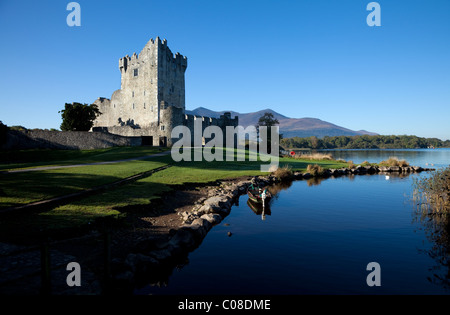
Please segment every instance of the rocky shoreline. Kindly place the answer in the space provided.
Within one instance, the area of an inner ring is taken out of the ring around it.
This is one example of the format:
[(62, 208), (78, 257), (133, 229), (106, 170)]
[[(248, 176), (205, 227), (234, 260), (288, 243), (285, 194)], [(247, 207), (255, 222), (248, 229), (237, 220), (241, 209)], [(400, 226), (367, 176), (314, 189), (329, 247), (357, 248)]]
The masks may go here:
[[(434, 171), (435, 169), (428, 168), (424, 168), (417, 166), (407, 166), (403, 167), (397, 166), (358, 166), (354, 168), (328, 169), (324, 170), (320, 177), (340, 176), (352, 174), (354, 175), (377, 174), (385, 174), (387, 175), (391, 173), (419, 173), (425, 171)], [(313, 174), (307, 173), (294, 172), (295, 179), (307, 179), (313, 176), (311, 175)]]
[[(178, 229), (170, 229), (170, 238), (166, 241), (158, 243), (155, 249), (142, 253), (129, 253), (123, 261), (114, 260), (116, 273), (112, 274), (113, 286), (133, 288), (139, 277), (147, 277), (152, 273), (158, 273), (159, 269), (169, 262), (184, 256), (199, 246), (211, 228), (220, 223), (230, 212), (233, 204), (238, 201), (239, 196), (246, 194), (247, 188), (251, 183), (250, 179), (231, 182), (221, 182), (219, 187), (213, 186), (208, 189), (207, 197), (200, 198), (190, 211), (182, 211), (177, 213), (182, 222)], [(315, 175), (308, 173), (294, 172), (289, 180), (305, 180), (315, 177), (325, 178), (349, 175), (396, 174), (419, 173), (425, 171), (433, 171), (434, 169), (410, 166), (406, 167), (360, 166), (354, 168), (326, 169), (320, 174)], [(281, 182), (281, 180), (272, 175), (258, 178), (265, 185), (273, 185)]]
[[(127, 287), (132, 288), (139, 277), (151, 277), (151, 273), (158, 273), (160, 269), (167, 269), (164, 265), (186, 255), (199, 246), (211, 228), (221, 222), (230, 213), (232, 205), (236, 203), (240, 195), (246, 194), (247, 188), (251, 183), (250, 179), (233, 182), (222, 182), (218, 187), (213, 186), (208, 189), (208, 196), (202, 198), (192, 207), (191, 211), (184, 211), (176, 213), (180, 218), (182, 223), (178, 229), (171, 229), (169, 234), (171, 235), (169, 240), (156, 244), (157, 248), (146, 253), (131, 253), (127, 255), (124, 261), (114, 261), (115, 265), (113, 269), (121, 271), (112, 275), (113, 287)], [(272, 175), (265, 177), (260, 177), (260, 181), (266, 185), (272, 185), (280, 181)]]

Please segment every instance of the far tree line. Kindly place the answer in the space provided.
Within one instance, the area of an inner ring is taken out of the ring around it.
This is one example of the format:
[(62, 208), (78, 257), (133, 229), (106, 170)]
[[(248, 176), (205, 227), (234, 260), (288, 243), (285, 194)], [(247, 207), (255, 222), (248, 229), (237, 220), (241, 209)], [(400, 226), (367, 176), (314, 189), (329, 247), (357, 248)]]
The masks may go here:
[(435, 138), (424, 138), (416, 136), (400, 135), (362, 135), (360, 136), (326, 136), (322, 138), (315, 137), (315, 136), (303, 138), (297, 137), (282, 139), (281, 142), (281, 146), (291, 149), (298, 148), (321, 149), (411, 149), (428, 148), (432, 147), (437, 148), (446, 148), (450, 147), (450, 140), (445, 141)]

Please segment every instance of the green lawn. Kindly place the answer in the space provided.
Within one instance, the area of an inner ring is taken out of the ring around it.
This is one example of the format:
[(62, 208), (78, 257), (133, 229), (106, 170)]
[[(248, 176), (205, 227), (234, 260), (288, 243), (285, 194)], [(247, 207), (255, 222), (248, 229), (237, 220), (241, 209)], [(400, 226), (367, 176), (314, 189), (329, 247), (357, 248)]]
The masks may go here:
[(162, 166), (167, 165), (167, 157), (158, 157), (147, 160), (133, 161), (114, 164), (89, 166), (19, 173), (4, 174), (0, 174), (0, 209), (52, 198), (58, 196), (65, 195), (93, 187), (115, 182), (128, 177), (157, 168)]
[[(171, 164), (169, 168), (128, 184), (115, 187), (103, 192), (88, 196), (54, 208), (39, 212), (26, 213), (16, 216), (4, 218), (0, 221), (0, 240), (17, 232), (22, 235), (32, 235), (42, 230), (60, 230), (85, 226), (102, 217), (123, 215), (132, 209), (147, 208), (152, 207), (152, 202), (159, 197), (162, 193), (171, 191), (177, 185), (188, 183), (205, 183), (244, 176), (267, 175), (260, 172), (260, 165), (268, 162), (255, 161), (250, 162), (247, 155), (246, 161), (176, 162), (169, 155), (145, 160), (124, 162), (106, 165), (85, 166), (81, 167), (9, 174), (0, 174), (0, 208), (11, 207), (70, 193), (112, 182), (166, 165)], [(84, 152), (85, 156), (80, 156), (80, 151), (73, 152), (76, 158), (70, 157), (66, 160), (59, 162), (71, 164), (75, 161), (100, 161), (102, 155), (107, 159), (127, 158), (131, 155), (141, 156), (153, 152), (147, 148), (140, 150), (131, 147), (128, 155), (124, 147), (108, 151)], [(325, 168), (337, 168), (347, 166), (348, 164), (335, 161), (315, 161), (280, 158), (280, 166), (289, 165), (294, 171), (304, 171), (309, 164), (317, 164)], [(56, 152), (53, 157), (56, 158), (60, 152)]]
[(99, 162), (120, 160), (139, 157), (159, 153), (168, 149), (150, 147), (112, 147), (114, 148), (91, 150), (34, 150), (2, 151), (0, 157), (0, 170), (24, 169), (42, 166), (54, 166), (91, 163)]

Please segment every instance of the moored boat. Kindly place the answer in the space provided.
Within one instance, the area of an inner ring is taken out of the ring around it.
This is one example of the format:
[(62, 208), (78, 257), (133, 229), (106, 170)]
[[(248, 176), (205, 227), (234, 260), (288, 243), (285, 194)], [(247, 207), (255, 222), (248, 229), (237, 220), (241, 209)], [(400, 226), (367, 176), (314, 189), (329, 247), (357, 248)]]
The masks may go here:
[(251, 201), (255, 203), (264, 205), (268, 204), (269, 201), (271, 197), (271, 195), (267, 187), (257, 188), (259, 187), (250, 187), (247, 191), (248, 196)]

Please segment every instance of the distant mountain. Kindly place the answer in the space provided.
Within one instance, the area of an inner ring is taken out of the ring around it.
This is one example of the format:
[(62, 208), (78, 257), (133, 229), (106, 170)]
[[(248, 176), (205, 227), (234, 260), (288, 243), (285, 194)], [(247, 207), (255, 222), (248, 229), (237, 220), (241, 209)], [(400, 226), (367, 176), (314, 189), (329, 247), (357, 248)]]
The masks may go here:
[[(269, 112), (273, 114), (276, 119), (280, 122), (280, 133), (282, 133), (284, 138), (297, 137), (306, 137), (315, 136), (321, 138), (325, 136), (344, 136), (367, 135), (377, 135), (376, 133), (365, 131), (366, 130), (354, 131), (322, 120), (315, 118), (289, 118), (270, 109), (263, 110), (251, 113), (241, 113), (230, 111), (232, 117), (239, 116), (239, 124), (245, 127), (252, 125), (256, 125), (260, 117), (264, 115), (264, 113)], [(191, 111), (186, 109), (186, 114), (187, 114), (217, 118), (227, 111), (217, 112), (201, 107), (200, 107)]]

